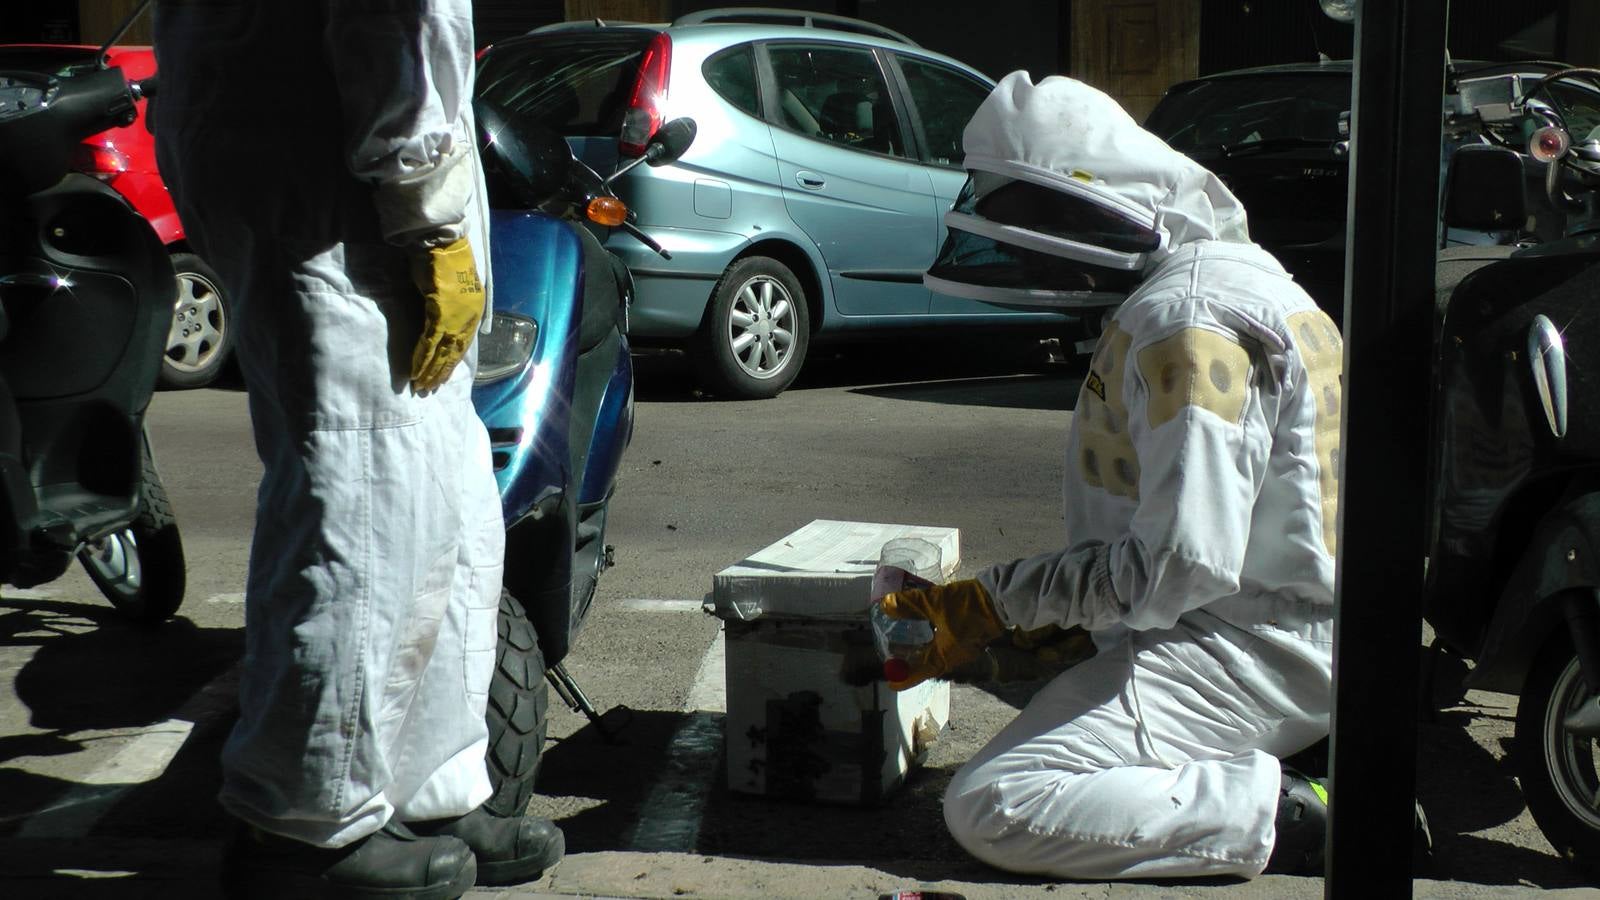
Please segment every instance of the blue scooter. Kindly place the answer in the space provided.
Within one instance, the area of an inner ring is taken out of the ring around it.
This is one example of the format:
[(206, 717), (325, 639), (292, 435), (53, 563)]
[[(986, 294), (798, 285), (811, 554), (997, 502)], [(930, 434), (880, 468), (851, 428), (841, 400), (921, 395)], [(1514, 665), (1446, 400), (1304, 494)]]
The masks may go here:
[(489, 194), (494, 302), (492, 331), (481, 339), (474, 403), (489, 433), (507, 533), (498, 661), (489, 701), (490, 772), (497, 791), (487, 806), (500, 815), (519, 815), (527, 806), (546, 733), (549, 686), (610, 740), (612, 731), (562, 663), (590, 607), (600, 574), (613, 563), (611, 548), (604, 542), (607, 510), (633, 424), (633, 375), (626, 323), (634, 285), (626, 267), (602, 245), (586, 223), (627, 230), (664, 257), (666, 251), (636, 228), (610, 184), (636, 164), (663, 165), (679, 158), (694, 140), (695, 122), (686, 118), (664, 124), (644, 155), (605, 179), (574, 157), (562, 136), (481, 98), (475, 106)]

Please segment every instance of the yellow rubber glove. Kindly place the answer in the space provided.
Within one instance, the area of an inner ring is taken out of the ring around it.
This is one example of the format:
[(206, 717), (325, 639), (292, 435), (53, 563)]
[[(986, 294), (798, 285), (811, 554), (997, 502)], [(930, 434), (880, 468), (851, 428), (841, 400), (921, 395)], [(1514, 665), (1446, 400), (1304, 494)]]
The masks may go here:
[(412, 255), (412, 275), (423, 297), (425, 318), (422, 333), (414, 351), (410, 376), (414, 390), (420, 393), (434, 390), (444, 384), (475, 338), (485, 305), (484, 291), (468, 240), (464, 236), (445, 246), (426, 248)]
[(898, 619), (924, 619), (933, 625), (933, 640), (924, 659), (911, 661), (910, 673), (904, 681), (890, 682), (890, 688), (899, 691), (912, 687), (930, 678), (939, 677), (977, 658), (987, 645), (1006, 631), (987, 593), (978, 581), (969, 579), (923, 589), (901, 590), (884, 596), (879, 603), (888, 616)]

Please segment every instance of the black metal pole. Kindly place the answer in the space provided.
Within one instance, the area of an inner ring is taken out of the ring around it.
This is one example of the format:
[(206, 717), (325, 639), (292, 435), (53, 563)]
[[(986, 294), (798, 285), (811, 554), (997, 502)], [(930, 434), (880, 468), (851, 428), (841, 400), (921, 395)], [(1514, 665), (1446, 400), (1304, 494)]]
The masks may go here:
[(1432, 303), (1435, 275), (1447, 0), (1366, 0), (1357, 6), (1345, 314), (1345, 402), (1335, 623), (1335, 691), (1331, 753), (1331, 816), (1325, 889), (1327, 897), (1410, 896), (1423, 574)]

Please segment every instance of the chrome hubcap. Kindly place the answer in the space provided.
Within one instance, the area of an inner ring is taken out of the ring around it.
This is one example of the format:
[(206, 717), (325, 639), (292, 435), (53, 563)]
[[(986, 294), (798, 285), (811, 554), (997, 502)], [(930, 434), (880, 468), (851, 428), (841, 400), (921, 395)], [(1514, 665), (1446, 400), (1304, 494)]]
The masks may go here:
[(192, 272), (177, 275), (178, 292), (166, 348), (167, 365), (180, 372), (191, 373), (200, 371), (211, 365), (221, 348), (222, 335), (227, 324), (219, 290), (209, 279)]
[(765, 275), (758, 275), (747, 281), (735, 295), (731, 312), (727, 337), (735, 360), (746, 374), (758, 379), (772, 378), (788, 364), (795, 337), (797, 317), (792, 296), (780, 281)]
[(142, 585), (142, 575), (136, 539), (131, 530), (124, 530), (84, 545), (83, 559), (109, 587), (122, 594), (132, 596), (137, 595)]

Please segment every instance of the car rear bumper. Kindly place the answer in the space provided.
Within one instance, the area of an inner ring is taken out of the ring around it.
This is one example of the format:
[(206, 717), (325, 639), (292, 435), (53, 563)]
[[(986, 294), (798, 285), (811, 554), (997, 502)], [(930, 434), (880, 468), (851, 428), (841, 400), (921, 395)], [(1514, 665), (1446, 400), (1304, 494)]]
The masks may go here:
[(694, 229), (653, 227), (646, 230), (671, 256), (670, 260), (662, 257), (628, 234), (614, 229), (603, 244), (622, 259), (634, 277), (635, 295), (630, 314), (629, 332), (632, 337), (650, 339), (680, 339), (692, 335), (699, 327), (712, 291), (727, 266), (750, 241), (744, 234)]

